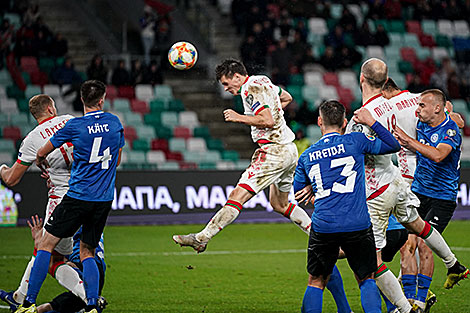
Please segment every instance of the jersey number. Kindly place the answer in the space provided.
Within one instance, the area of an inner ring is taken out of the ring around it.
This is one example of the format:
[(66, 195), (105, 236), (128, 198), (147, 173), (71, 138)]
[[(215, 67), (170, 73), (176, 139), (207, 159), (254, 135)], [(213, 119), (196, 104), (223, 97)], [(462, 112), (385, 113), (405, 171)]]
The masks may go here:
[(99, 156), (99, 152), (102, 140), (102, 137), (96, 137), (95, 139), (94, 137), (93, 145), (89, 161), (89, 163), (94, 163), (101, 162), (101, 168), (104, 169), (108, 169), (109, 167), (109, 161), (111, 160), (112, 156), (110, 153), (110, 149), (109, 147), (104, 150), (102, 156)]
[(344, 166), (344, 167), (340, 174), (342, 176), (347, 177), (346, 181), (344, 185), (334, 181), (333, 187), (330, 189), (323, 189), (323, 185), (320, 168), (320, 164), (316, 164), (311, 168), (309, 173), (309, 177), (311, 181), (315, 180), (317, 191), (314, 198), (318, 199), (329, 196), (331, 191), (339, 193), (348, 193), (353, 192), (357, 173), (353, 168), (355, 161), (352, 156), (345, 157), (331, 160), (330, 168), (336, 168), (334, 167)]

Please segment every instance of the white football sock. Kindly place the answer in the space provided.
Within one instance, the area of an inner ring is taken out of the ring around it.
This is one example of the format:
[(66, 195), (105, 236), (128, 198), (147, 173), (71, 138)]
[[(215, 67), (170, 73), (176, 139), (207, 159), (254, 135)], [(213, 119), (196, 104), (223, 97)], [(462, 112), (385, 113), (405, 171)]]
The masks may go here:
[(20, 283), (20, 285), (13, 295), (14, 300), (18, 303), (23, 303), (24, 299), (26, 296), (28, 289), (29, 280), (30, 276), (31, 270), (34, 264), (35, 256), (33, 255), (26, 268)]
[(405, 296), (397, 279), (391, 271), (388, 269), (379, 276), (375, 278), (377, 285), (384, 295), (398, 308), (400, 312), (408, 313), (412, 308)]
[(287, 217), (294, 223), (303, 231), (308, 235), (310, 234), (311, 219), (305, 211), (300, 207), (294, 204), (290, 203), (289, 203), (288, 207), (284, 214), (283, 215)]
[(225, 227), (233, 222), (238, 216), (242, 208), (241, 204), (237, 202), (232, 200), (228, 200), (224, 207), (217, 212), (202, 231), (196, 234), (196, 239), (202, 242), (207, 242)]
[(58, 266), (55, 272), (55, 277), (58, 282), (64, 287), (73, 293), (80, 298), (86, 303), (87, 301), (83, 280), (79, 276), (76, 270), (74, 270), (71, 266), (66, 264), (61, 264), (63, 265)]
[(442, 236), (438, 231), (431, 227), (430, 233), (427, 235), (427, 239), (422, 237), (427, 246), (442, 259), (448, 269), (455, 264), (457, 260), (455, 256), (452, 252)]

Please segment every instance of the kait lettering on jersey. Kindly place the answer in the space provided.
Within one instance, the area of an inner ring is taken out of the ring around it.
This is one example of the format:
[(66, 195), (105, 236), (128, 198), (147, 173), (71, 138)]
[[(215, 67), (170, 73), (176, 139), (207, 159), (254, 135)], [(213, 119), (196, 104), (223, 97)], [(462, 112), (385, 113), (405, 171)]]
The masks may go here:
[(95, 123), (95, 124), (91, 126), (87, 126), (89, 134), (94, 134), (98, 133), (109, 132), (108, 124), (101, 124)]
[(331, 157), (345, 152), (345, 148), (343, 144), (339, 145), (320, 150), (314, 151), (310, 153), (309, 152), (309, 157), (310, 161), (314, 161), (322, 158)]

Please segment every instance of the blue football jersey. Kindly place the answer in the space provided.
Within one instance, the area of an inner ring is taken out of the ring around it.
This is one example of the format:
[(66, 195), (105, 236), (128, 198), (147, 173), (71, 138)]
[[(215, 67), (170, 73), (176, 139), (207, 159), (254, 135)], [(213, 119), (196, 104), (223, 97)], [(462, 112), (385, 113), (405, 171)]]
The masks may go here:
[(462, 138), (458, 127), (454, 121), (447, 115), (445, 119), (440, 125), (433, 127), (421, 122), (417, 123), (417, 140), (422, 143), (434, 147), (441, 143), (447, 144), (451, 146), (452, 150), (448, 156), (441, 162), (437, 163), (425, 157), (417, 151), (417, 165), (411, 189), (412, 191), (432, 198), (455, 201), (457, 197), (458, 189), (458, 183), (460, 176), (460, 159)]
[(74, 160), (71, 171), (71, 177), (69, 181), (70, 188), (66, 194), (72, 198), (87, 201), (112, 201), (114, 196), (116, 170), (119, 153), (119, 149), (124, 146), (124, 141), (123, 128), (119, 118), (112, 114), (101, 111), (94, 111), (86, 114), (82, 117), (78, 117), (70, 120), (62, 129), (58, 130), (50, 140), (54, 147), (59, 147), (66, 142), (71, 142), (74, 147)]
[[(318, 142), (309, 147), (300, 157), (295, 173), (294, 188), (295, 192), (310, 184), (312, 185), (315, 194), (314, 209), (312, 216), (312, 230), (322, 233), (351, 232), (367, 229), (371, 224), (366, 202), (365, 179), (364, 158), (365, 154), (378, 154), (391, 153), (390, 149), (385, 149), (383, 141), (373, 136), (367, 136), (362, 133), (353, 133), (342, 135), (335, 133), (329, 133), (321, 138)], [(399, 146), (396, 142), (398, 149), (393, 151), (398, 151)], [(389, 136), (394, 140), (390, 133)]]

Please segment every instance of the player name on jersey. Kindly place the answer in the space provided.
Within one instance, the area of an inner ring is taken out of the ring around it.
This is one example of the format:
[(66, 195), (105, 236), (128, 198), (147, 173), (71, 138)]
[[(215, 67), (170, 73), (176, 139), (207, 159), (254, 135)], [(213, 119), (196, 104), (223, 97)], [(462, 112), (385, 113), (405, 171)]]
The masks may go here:
[(108, 124), (103, 124), (95, 123), (94, 125), (88, 126), (87, 126), (89, 135), (90, 134), (94, 134), (108, 132), (110, 131), (109, 128)]
[(393, 107), (388, 102), (384, 101), (385, 102), (381, 102), (378, 106), (373, 109), (375, 113), (376, 113), (378, 117), (380, 117), (385, 114), (385, 113), (393, 110)]
[(417, 97), (411, 98), (402, 100), (398, 102), (396, 102), (396, 107), (397, 107), (399, 111), (412, 107), (414, 107), (418, 105), (418, 100), (419, 96)]
[(331, 157), (345, 152), (345, 148), (343, 144), (340, 144), (340, 145), (329, 147), (325, 149), (314, 151), (309, 153), (309, 157), (310, 161), (314, 161), (320, 159), (328, 157)]
[(63, 127), (69, 119), (66, 119), (59, 122), (59, 123), (54, 125), (51, 127), (46, 128), (42, 131), (40, 131), (40, 135), (41, 135), (43, 139), (46, 139), (53, 136), (55, 133), (57, 131)]

